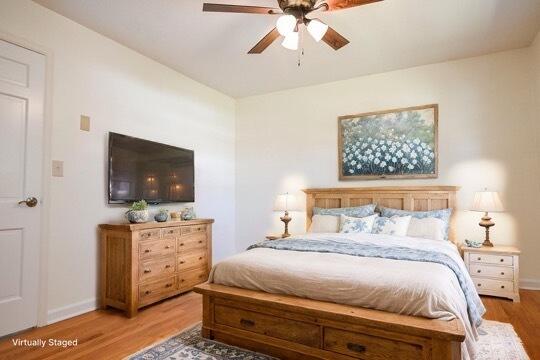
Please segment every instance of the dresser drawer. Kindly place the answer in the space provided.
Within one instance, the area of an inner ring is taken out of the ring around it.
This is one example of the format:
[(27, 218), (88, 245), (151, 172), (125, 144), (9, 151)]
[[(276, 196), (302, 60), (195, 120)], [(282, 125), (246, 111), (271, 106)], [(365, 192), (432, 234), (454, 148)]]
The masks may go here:
[(514, 271), (512, 267), (498, 266), (494, 266), (479, 264), (470, 264), (470, 272), (471, 276), (482, 277), (491, 277), (495, 278), (513, 280), (514, 275)]
[(477, 290), (480, 292), (483, 290), (491, 291), (504, 292), (514, 292), (513, 286), (513, 282), (504, 280), (498, 280), (483, 278), (472, 276), (472, 279), (475, 284)]
[(157, 277), (166, 275), (173, 274), (176, 270), (175, 258), (173, 256), (158, 260), (142, 262), (139, 266), (139, 283), (149, 279)]
[(173, 276), (157, 281), (139, 285), (139, 300), (140, 306), (151, 303), (159, 300), (168, 296), (172, 293), (176, 291), (176, 278)]
[(191, 233), (205, 232), (206, 230), (206, 226), (204, 225), (197, 225), (195, 226), (185, 226), (181, 228), (181, 234), (184, 235), (193, 234)]
[(203, 248), (202, 250), (196, 250), (192, 252), (188, 252), (182, 253), (177, 256), (177, 267), (178, 271), (187, 269), (207, 267), (207, 257), (206, 252)]
[(196, 269), (187, 271), (179, 272), (178, 277), (178, 286), (179, 290), (184, 290), (189, 289), (195, 286), (208, 280), (208, 273), (207, 269), (200, 268), (202, 269)]
[(161, 235), (163, 238), (167, 238), (180, 236), (181, 232), (181, 228), (177, 227), (173, 227), (169, 228), (165, 228), (161, 229)]
[(239, 329), (261, 334), (275, 338), (286, 340), (313, 347), (319, 347), (319, 326), (292, 320), (270, 316), (255, 312), (238, 309), (232, 307), (215, 304), (215, 323), (224, 325)]
[(399, 360), (424, 359), (422, 346), (404, 342), (387, 339), (370, 335), (340, 330), (326, 327), (324, 330), (324, 340), (323, 345), (324, 349), (330, 351), (362, 359), (389, 359), (394, 358), (389, 354), (399, 354)]
[(152, 258), (159, 256), (164, 256), (175, 253), (175, 247), (176, 241), (175, 238), (165, 239), (149, 241), (139, 242), (139, 258), (144, 260)]
[(196, 233), (180, 237), (177, 241), (177, 252), (179, 253), (189, 251), (196, 249), (205, 248), (207, 240), (206, 233)]
[(138, 238), (142, 241), (152, 239), (159, 239), (160, 235), (160, 229), (152, 229), (148, 230), (143, 230), (139, 231), (139, 235)]
[(505, 265), (509, 265), (509, 266), (513, 265), (513, 257), (508, 255), (485, 254), (479, 253), (470, 253), (470, 261), (475, 263), (496, 264)]

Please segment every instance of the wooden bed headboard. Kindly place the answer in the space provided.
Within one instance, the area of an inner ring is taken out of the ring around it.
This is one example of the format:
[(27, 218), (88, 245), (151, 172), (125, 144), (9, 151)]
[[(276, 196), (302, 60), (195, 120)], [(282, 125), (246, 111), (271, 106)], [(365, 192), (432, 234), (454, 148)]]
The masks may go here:
[[(313, 214), (313, 207), (330, 208), (352, 207), (375, 203), (383, 207), (405, 210), (418, 211), (423, 211), (436, 210), (456, 207), (456, 194), (459, 189), (459, 186), (399, 186), (397, 187), (369, 187), (347, 188), (330, 188), (308, 189), (303, 190), (306, 194), (306, 231), (310, 227)], [(453, 218), (450, 225), (449, 239), (453, 242), (455, 241)]]

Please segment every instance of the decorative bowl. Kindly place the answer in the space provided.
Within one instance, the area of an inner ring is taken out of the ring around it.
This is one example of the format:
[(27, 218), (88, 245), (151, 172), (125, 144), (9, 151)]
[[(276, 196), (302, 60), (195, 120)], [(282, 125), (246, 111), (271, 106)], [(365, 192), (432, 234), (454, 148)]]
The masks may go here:
[(128, 221), (131, 223), (143, 223), (148, 221), (149, 214), (148, 210), (131, 210), (126, 213)]
[(483, 247), (482, 246), (482, 242), (478, 241), (471, 240), (465, 239), (465, 242), (468, 247), (477, 248)]

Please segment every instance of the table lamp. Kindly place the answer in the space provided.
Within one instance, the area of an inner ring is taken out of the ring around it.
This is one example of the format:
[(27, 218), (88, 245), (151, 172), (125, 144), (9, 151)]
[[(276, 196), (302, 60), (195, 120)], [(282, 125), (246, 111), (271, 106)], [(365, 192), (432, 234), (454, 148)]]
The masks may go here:
[(503, 205), (497, 192), (488, 191), (487, 190), (476, 192), (475, 194), (471, 210), (474, 211), (484, 212), (484, 215), (479, 223), (480, 226), (485, 227), (486, 236), (482, 246), (493, 247), (493, 245), (490, 241), (489, 236), (489, 228), (495, 225), (491, 218), (488, 214), (490, 212), (500, 212), (504, 211)]
[(284, 216), (280, 217), (280, 219), (284, 224), (284, 232), (282, 235), (282, 239), (290, 236), (288, 229), (288, 223), (293, 219), (289, 215), (289, 211), (298, 210), (298, 203), (293, 195), (288, 193), (284, 193), (277, 196), (274, 205), (274, 211), (284, 211)]

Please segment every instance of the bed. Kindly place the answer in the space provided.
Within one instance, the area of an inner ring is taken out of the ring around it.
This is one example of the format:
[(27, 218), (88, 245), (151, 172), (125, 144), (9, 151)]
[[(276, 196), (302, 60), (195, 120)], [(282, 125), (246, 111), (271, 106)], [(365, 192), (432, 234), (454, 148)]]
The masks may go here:
[[(363, 256), (351, 256), (345, 253), (299, 251), (287, 249), (274, 249), (262, 246), (234, 256), (215, 265), (208, 283), (196, 287), (195, 291), (203, 294), (203, 336), (208, 338), (286, 359), (466, 359), (474, 358), (474, 342), (476, 327), (470, 324), (467, 296), (460, 289), (461, 279), (441, 264), (429, 263)], [(419, 211), (435, 210), (455, 207), (457, 187), (445, 186), (422, 186), (416, 187), (339, 188), (335, 189), (306, 189), (306, 229), (310, 227), (314, 208), (341, 208), (375, 203), (388, 208)], [(459, 268), (463, 265), (456, 247), (450, 242), (441, 246), (433, 240), (400, 239), (367, 235), (359, 237), (353, 234), (343, 237), (343, 245), (338, 238), (328, 240), (341, 246), (353, 242), (369, 249), (381, 245), (388, 246), (397, 241), (414, 249), (420, 246), (426, 249), (433, 247), (453, 258)], [(329, 235), (317, 234), (308, 239), (294, 238), (277, 244), (300, 244), (324, 243)], [(449, 239), (455, 242), (453, 218), (450, 223)], [(409, 292), (407, 286), (399, 285), (414, 281)], [(372, 306), (374, 298), (378, 306)]]

